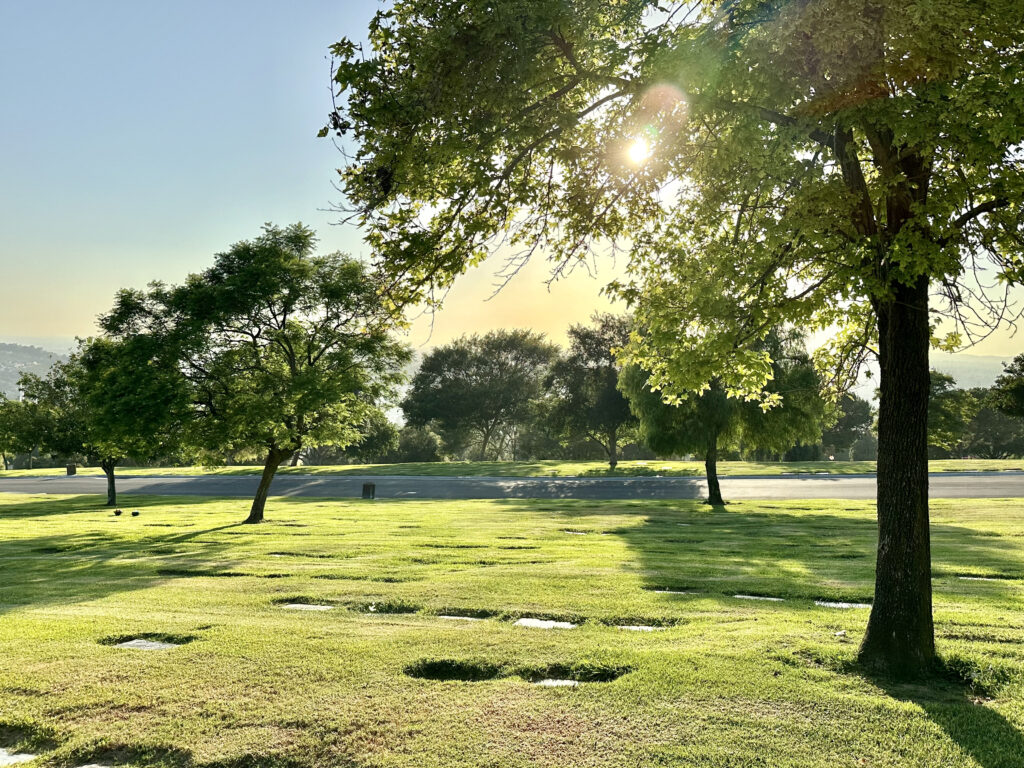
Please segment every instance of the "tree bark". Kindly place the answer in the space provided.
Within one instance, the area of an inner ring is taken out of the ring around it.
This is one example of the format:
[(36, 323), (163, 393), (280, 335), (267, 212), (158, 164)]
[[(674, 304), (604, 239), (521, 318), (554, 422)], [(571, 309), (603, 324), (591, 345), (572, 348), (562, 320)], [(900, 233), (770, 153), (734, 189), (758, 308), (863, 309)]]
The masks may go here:
[(717, 444), (717, 433), (711, 437), (705, 458), (706, 479), (708, 487), (708, 496), (707, 503), (711, 505), (723, 505), (724, 503), (721, 492), (717, 470), (718, 447)]
[(879, 333), (880, 386), (878, 428), (877, 496), (878, 541), (874, 603), (858, 656), (863, 664), (895, 676), (912, 677), (927, 671), (935, 662), (928, 505), (927, 420), (928, 410), (930, 333), (928, 311), (928, 280), (923, 278), (914, 286), (898, 286), (891, 300), (875, 303)]
[(276, 472), (280, 465), (291, 455), (291, 451), (275, 448), (271, 448), (268, 452), (258, 488), (251, 507), (250, 514), (244, 523), (253, 524), (262, 522), (264, 518), (264, 510), (270, 487)]
[(107, 499), (106, 506), (116, 506), (117, 500), (115, 474), (115, 460), (101, 460), (101, 467), (107, 479)]
[(295, 467), (299, 465), (300, 455), (300, 450), (297, 450), (292, 454), (290, 462), (290, 466)]
[(617, 430), (613, 428), (608, 432), (608, 449), (610, 470), (614, 470), (616, 467), (618, 462), (617, 435)]

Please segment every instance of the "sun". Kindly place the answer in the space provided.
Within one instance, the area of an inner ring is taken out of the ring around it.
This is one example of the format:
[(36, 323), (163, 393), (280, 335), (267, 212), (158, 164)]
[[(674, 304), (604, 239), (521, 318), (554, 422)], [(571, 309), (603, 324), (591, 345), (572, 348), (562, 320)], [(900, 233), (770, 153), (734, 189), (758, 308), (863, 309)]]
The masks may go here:
[(639, 137), (629, 144), (626, 154), (631, 164), (636, 165), (641, 165), (652, 155), (652, 148), (649, 141), (644, 137)]

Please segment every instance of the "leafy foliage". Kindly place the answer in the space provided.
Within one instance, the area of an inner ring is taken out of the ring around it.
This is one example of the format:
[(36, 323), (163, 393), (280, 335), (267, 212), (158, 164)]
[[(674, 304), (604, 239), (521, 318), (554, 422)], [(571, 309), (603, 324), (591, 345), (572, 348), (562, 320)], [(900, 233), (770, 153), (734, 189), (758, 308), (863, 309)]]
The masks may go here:
[(515, 428), (529, 418), (533, 402), (540, 394), (544, 377), (555, 356), (555, 348), (538, 334), (523, 330), (500, 330), (481, 335), (466, 336), (435, 348), (426, 355), (412, 381), (402, 407), (407, 422), (413, 426), (433, 425), (444, 440), (448, 451), (455, 454), (470, 441), (474, 442), (481, 458), (487, 458), (489, 450), (500, 450), (502, 442), (513, 440)]
[(161, 357), (177, 366), (192, 406), (185, 428), (186, 439), (197, 451), (266, 455), (265, 477), (254, 505), (262, 516), (261, 500), (278, 465), (306, 444), (346, 446), (360, 439), (362, 425), (400, 379), (399, 367), (409, 358), (406, 349), (389, 337), (395, 318), (381, 300), (380, 287), (360, 261), (338, 254), (314, 256), (316, 239), (312, 231), (298, 223), (282, 229), (268, 224), (258, 238), (238, 243), (216, 257), (213, 267), (189, 277), (181, 287), (152, 283), (148, 291), (121, 291), (112, 311), (101, 320), (104, 330), (114, 338), (150, 343)]
[(663, 395), (677, 398), (719, 382), (728, 395), (774, 402), (772, 353), (760, 344), (777, 327), (832, 330), (832, 342), (817, 355), (834, 391), (843, 391), (866, 356), (877, 350), (881, 368), (879, 418), (879, 586), (861, 658), (893, 669), (924, 670), (934, 659), (927, 538), (927, 357), (939, 311), (952, 322), (941, 343), (949, 349), (1005, 317), (1005, 286), (1024, 279), (1024, 99), (1021, 94), (1024, 5), (1017, 0), (768, 0), (657, 3), (653, 0), (521, 0), (498, 4), (485, 0), (398, 0), (373, 18), (367, 52), (345, 39), (334, 47), (340, 104), (327, 127), (355, 145), (340, 180), (352, 214), (367, 226), (369, 241), (410, 300), (432, 294), (503, 242), (521, 245), (523, 258), (543, 247), (563, 266), (609, 243), (631, 248), (631, 276), (612, 288), (632, 306), (638, 330), (629, 353)]
[(822, 436), (822, 445), (842, 459), (850, 460), (854, 445), (859, 441), (869, 436), (873, 419), (873, 415), (870, 403), (855, 395), (847, 393), (841, 397), (836, 405), (835, 421), (832, 426), (824, 430)]
[(977, 408), (977, 403), (968, 391), (956, 388), (953, 376), (931, 370), (928, 418), (928, 436), (929, 446), (940, 449), (948, 453), (954, 451), (962, 442), (970, 422)]
[(627, 400), (617, 387), (621, 366), (613, 353), (629, 344), (630, 330), (628, 318), (599, 314), (594, 316), (592, 326), (574, 325), (569, 330), (570, 347), (554, 364), (545, 384), (554, 403), (546, 415), (553, 428), (571, 438), (589, 438), (601, 446), (609, 457), (609, 463), (613, 470), (617, 462), (619, 444), (626, 430), (635, 423)]
[(1004, 371), (996, 380), (992, 388), (993, 403), (1004, 414), (1024, 419), (1024, 354), (1015, 357), (1010, 364), (1004, 366)]

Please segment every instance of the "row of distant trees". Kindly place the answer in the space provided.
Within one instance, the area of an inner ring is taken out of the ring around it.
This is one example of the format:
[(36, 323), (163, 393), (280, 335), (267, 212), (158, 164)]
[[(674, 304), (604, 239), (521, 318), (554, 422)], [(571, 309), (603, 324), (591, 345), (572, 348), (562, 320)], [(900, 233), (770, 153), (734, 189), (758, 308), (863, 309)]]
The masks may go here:
[[(832, 405), (821, 398), (821, 384), (798, 333), (775, 331), (765, 346), (775, 368), (768, 390), (780, 397), (775, 409), (729, 397), (718, 382), (702, 393), (669, 403), (648, 387), (648, 373), (635, 365), (624, 369), (615, 353), (629, 342), (630, 326), (627, 316), (595, 315), (589, 325), (572, 325), (564, 351), (530, 330), (509, 330), (466, 336), (434, 349), (423, 358), (400, 405), (406, 425), (399, 427), (384, 412), (402, 379), (399, 370), (409, 353), (385, 336), (367, 336), (358, 344), (324, 332), (342, 310), (330, 293), (345, 294), (349, 312), (367, 314), (370, 296), (353, 297), (370, 288), (360, 267), (340, 257), (326, 257), (286, 279), (314, 245), (309, 232), (268, 228), (257, 242), (240, 244), (211, 271), (192, 278), (188, 290), (153, 285), (148, 293), (121, 292), (115, 310), (103, 320), (108, 336), (84, 341), (69, 361), (56, 364), (47, 376), (24, 375), (21, 402), (0, 402), (0, 452), (21, 453), (25, 464), (42, 448), (55, 458), (101, 465), (110, 477), (110, 502), (115, 503), (114, 467), (118, 463), (264, 463), (269, 482), (279, 464), (387, 463), (456, 460), (606, 459), (613, 469), (620, 459), (694, 455), (706, 461), (712, 500), (720, 499), (716, 478), (717, 460), (745, 458), (771, 460), (874, 459), (874, 413), (869, 402), (847, 393)], [(1013, 362), (992, 388), (958, 389), (952, 376), (932, 371), (928, 433), (933, 458), (1009, 458), (1024, 454), (1024, 355)], [(206, 316), (189, 305), (234, 307), (232, 321), (219, 312)], [(281, 292), (285, 286), (305, 304), (299, 312)], [(272, 269), (257, 255), (276, 252)], [(279, 254), (289, 251), (300, 256), (293, 265)], [(174, 333), (164, 316), (175, 313)]]

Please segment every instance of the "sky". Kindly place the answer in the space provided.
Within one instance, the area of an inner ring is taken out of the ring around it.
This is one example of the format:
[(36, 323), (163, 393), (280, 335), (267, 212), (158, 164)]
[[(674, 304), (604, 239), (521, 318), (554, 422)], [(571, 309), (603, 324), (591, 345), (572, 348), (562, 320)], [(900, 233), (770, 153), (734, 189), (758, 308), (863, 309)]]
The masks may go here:
[[(340, 198), (331, 185), (341, 156), (330, 140), (315, 137), (331, 106), (328, 46), (343, 36), (361, 40), (378, 3), (368, 0), (306, 0), (289, 4), (267, 0), (159, 3), (100, 0), (61, 2), (0, 0), (0, 339), (55, 348), (95, 332), (95, 317), (109, 308), (119, 287), (143, 287), (151, 280), (174, 282), (211, 264), (215, 253), (257, 234), (263, 222), (304, 222), (319, 232), (321, 251), (341, 250), (368, 258), (359, 230), (338, 225), (339, 215), (329, 210)], [(595, 309), (611, 308), (599, 291), (612, 275), (611, 264), (594, 278), (582, 272), (549, 288), (545, 264), (535, 262), (492, 300), (497, 260), (466, 275), (451, 292), (441, 313), (418, 317), (407, 341), (421, 349), (465, 333), (501, 327), (532, 327), (560, 341), (570, 323), (584, 322)]]
[[(95, 317), (109, 308), (119, 287), (142, 287), (152, 280), (175, 282), (210, 265), (216, 252), (258, 233), (262, 224), (301, 221), (319, 231), (322, 251), (341, 250), (368, 258), (358, 229), (338, 225), (339, 216), (329, 209), (340, 199), (332, 184), (341, 157), (329, 140), (315, 137), (331, 106), (328, 46), (343, 36), (360, 40), (378, 4), (375, 0), (307, 0), (286, 4), (276, 0), (159, 3), (101, 0), (59, 2), (0, 0), (0, 339), (63, 351), (77, 337), (95, 333)], [(493, 260), (460, 278), (437, 315), (418, 317), (407, 340), (420, 351), (465, 333), (504, 327), (532, 327), (561, 343), (568, 325), (583, 322), (596, 310), (614, 310), (600, 290), (623, 266), (598, 262), (594, 276), (582, 270), (548, 287), (548, 265), (535, 260), (492, 299), (501, 260)], [(1024, 345), (1002, 331), (970, 352), (1010, 358)]]

